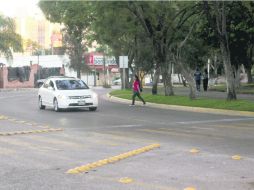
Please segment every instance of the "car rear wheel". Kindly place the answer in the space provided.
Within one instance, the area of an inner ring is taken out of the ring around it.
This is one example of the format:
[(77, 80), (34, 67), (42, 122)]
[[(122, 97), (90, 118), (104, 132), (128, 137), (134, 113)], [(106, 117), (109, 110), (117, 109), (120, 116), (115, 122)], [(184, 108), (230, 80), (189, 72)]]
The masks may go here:
[(54, 102), (54, 110), (57, 112), (61, 111), (60, 110), (58, 106), (58, 102), (56, 98), (55, 97), (53, 104)]
[(89, 111), (96, 111), (97, 109), (97, 107), (89, 107)]
[(38, 106), (39, 104), (39, 109), (45, 109), (46, 106), (42, 104), (42, 99), (39, 95)]

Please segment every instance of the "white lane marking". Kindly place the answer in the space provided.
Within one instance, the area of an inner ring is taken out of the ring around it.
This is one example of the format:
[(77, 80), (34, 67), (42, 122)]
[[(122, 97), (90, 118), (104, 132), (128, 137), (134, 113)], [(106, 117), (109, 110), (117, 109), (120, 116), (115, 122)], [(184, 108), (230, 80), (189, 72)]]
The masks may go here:
[(110, 128), (125, 128), (138, 127), (145, 126), (143, 125), (139, 125), (141, 124), (137, 125), (118, 125), (108, 127)]
[(194, 126), (188, 127), (191, 129), (206, 130), (215, 131), (215, 129), (214, 128), (200, 127)]
[(192, 124), (207, 123), (221, 122), (225, 122), (240, 121), (245, 121), (254, 120), (254, 118), (239, 118), (235, 119), (226, 119), (212, 120), (208, 120), (192, 121), (188, 121), (174, 122), (177, 124)]

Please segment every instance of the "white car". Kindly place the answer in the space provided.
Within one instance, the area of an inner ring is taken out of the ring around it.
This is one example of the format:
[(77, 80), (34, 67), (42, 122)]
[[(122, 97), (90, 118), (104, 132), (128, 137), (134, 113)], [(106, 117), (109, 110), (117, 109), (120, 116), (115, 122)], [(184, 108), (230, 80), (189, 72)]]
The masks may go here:
[(112, 82), (113, 85), (120, 85), (121, 83), (121, 78), (117, 79), (113, 81)]
[(39, 89), (38, 94), (38, 104), (40, 109), (44, 109), (47, 107), (53, 107), (56, 112), (60, 110), (60, 109), (77, 108), (89, 108), (90, 111), (94, 111), (97, 109), (98, 103), (98, 95), (94, 92), (86, 85), (84, 81), (71, 77), (63, 77), (59, 76), (61, 77), (49, 77)]

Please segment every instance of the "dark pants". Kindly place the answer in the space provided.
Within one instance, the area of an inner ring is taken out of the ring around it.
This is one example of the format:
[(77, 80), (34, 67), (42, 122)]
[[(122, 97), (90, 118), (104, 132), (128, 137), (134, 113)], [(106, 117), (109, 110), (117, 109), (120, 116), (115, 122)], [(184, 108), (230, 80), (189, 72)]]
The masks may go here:
[(138, 96), (138, 97), (143, 103), (144, 105), (145, 103), (145, 102), (143, 98), (141, 96), (139, 92), (133, 91), (132, 101), (132, 105), (136, 104), (135, 103), (135, 97)]
[(196, 87), (197, 91), (200, 91), (200, 86), (201, 80), (196, 80)]
[(204, 91), (207, 91), (208, 85), (208, 79), (203, 79), (203, 85)]

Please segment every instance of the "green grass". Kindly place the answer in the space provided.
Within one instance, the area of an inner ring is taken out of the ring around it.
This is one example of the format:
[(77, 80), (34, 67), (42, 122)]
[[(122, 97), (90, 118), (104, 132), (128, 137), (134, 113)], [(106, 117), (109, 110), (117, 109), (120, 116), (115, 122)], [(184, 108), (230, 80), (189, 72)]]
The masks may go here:
[[(254, 112), (254, 102), (252, 101), (244, 100), (228, 101), (219, 99), (199, 98), (194, 100), (190, 100), (189, 97), (183, 96), (171, 96), (157, 95), (153, 95), (146, 93), (142, 93), (142, 97), (146, 100), (145, 101), (154, 103), (172, 105), (188, 106), (195, 107), (209, 108), (222, 109), (232, 110), (243, 111), (250, 111)], [(113, 96), (117, 97), (131, 100), (132, 96), (132, 91), (130, 90), (116, 90), (109, 93)], [(138, 100), (138, 98), (135, 99)]]
[[(241, 84), (240, 88), (235, 90), (238, 92), (236, 93), (247, 94), (254, 94), (254, 85), (253, 83), (251, 84)], [(209, 90), (213, 91), (226, 92), (226, 85), (224, 84), (219, 84), (221, 85), (217, 85), (215, 86), (209, 87)]]

